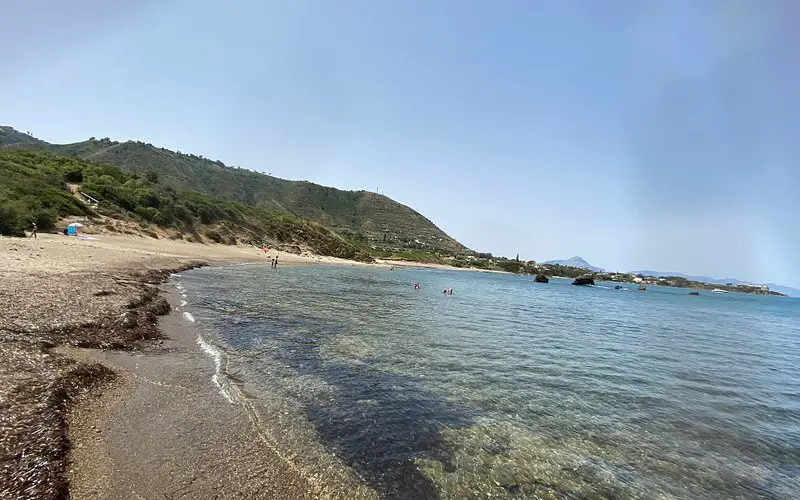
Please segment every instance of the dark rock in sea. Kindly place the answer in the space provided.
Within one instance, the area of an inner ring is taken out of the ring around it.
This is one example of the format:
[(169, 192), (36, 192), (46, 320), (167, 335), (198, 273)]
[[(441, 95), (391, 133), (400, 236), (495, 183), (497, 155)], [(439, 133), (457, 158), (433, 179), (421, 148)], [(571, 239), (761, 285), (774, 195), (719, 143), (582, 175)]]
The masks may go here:
[(622, 289), (622, 286), (618, 285), (615, 285), (614, 289), (617, 290), (618, 290)]
[(688, 295), (692, 295), (696, 296), (700, 295), (698, 291), (692, 291), (688, 293), (690, 294)]
[(593, 286), (595, 284), (593, 278), (591, 277), (578, 277), (580, 278), (575, 278), (575, 279), (572, 283), (572, 285), (586, 286), (591, 285)]
[(549, 283), (549, 279), (546, 275), (542, 274), (537, 274), (534, 280), (534, 282), (539, 283)]

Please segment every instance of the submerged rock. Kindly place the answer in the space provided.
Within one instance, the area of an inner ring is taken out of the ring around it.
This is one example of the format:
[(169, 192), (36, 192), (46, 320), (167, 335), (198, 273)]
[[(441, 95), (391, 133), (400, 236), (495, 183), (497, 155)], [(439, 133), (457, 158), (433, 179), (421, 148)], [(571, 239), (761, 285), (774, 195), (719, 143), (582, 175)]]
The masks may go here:
[(585, 286), (591, 285), (593, 286), (595, 284), (593, 278), (589, 276), (585, 276), (587, 277), (580, 277), (575, 279), (572, 283), (572, 285)]
[(549, 283), (549, 279), (546, 275), (542, 274), (537, 274), (534, 280), (534, 282), (539, 283)]
[(690, 294), (688, 295), (692, 295), (696, 296), (700, 295), (698, 291), (692, 291), (688, 293)]

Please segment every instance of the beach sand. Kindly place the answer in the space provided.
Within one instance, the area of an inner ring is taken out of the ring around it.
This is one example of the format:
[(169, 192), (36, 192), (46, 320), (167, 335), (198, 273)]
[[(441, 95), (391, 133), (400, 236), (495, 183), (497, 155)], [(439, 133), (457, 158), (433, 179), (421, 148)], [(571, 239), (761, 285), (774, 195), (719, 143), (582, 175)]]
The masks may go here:
[[(0, 355), (5, 361), (0, 367), (0, 498), (347, 498), (314, 475), (297, 470), (289, 459), (270, 446), (269, 437), (259, 432), (246, 408), (227, 402), (211, 382), (215, 364), (196, 344), (194, 331), (173, 313), (178, 297), (164, 297), (157, 287), (173, 270), (205, 264), (268, 262), (275, 250), (266, 255), (253, 247), (193, 244), (181, 241), (103, 234), (92, 240), (45, 234), (36, 239), (0, 238)], [(280, 263), (356, 264), (341, 259), (280, 253)]]

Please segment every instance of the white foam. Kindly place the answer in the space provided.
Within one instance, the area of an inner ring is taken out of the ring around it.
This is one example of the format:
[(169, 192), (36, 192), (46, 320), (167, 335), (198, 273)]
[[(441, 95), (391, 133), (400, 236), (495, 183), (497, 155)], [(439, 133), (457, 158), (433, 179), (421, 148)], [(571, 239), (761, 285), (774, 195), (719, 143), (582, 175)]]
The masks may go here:
[(215, 347), (207, 342), (198, 334), (197, 341), (202, 350), (212, 357), (215, 365), (215, 372), (211, 379), (219, 389), (220, 394), (229, 402), (233, 404), (233, 399), (230, 393), (223, 384), (222, 363), (222, 357), (220, 351)]
[(179, 283), (177, 283), (176, 286), (177, 289), (181, 291), (183, 291), (185, 288)]
[(195, 322), (196, 321), (194, 317), (191, 313), (187, 312), (183, 312), (183, 315), (185, 319), (191, 322)]
[(189, 303), (185, 300), (181, 300), (180, 305), (180, 307), (183, 307), (187, 305)]
[(171, 277), (182, 277), (182, 275), (180, 274), (174, 273), (169, 276)]
[(186, 298), (187, 297), (186, 293), (181, 293), (181, 297), (184, 298)]

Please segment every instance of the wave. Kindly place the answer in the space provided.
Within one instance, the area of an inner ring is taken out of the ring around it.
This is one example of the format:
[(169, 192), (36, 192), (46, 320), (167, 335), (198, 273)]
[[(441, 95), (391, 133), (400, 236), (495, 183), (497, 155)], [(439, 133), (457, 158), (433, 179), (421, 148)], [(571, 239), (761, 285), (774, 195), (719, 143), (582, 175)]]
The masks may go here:
[(187, 312), (183, 312), (183, 315), (185, 319), (189, 321), (194, 323), (196, 321), (194, 317), (191, 313)]
[(180, 305), (180, 307), (183, 307), (187, 305), (189, 303), (185, 300), (181, 300)]
[(201, 335), (198, 335), (196, 343), (201, 347), (201, 349), (205, 352), (213, 359), (215, 366), (215, 372), (211, 379), (218, 388), (220, 393), (229, 403), (233, 403), (234, 401), (228, 388), (228, 384), (222, 371), (222, 353), (214, 346), (204, 340)]

